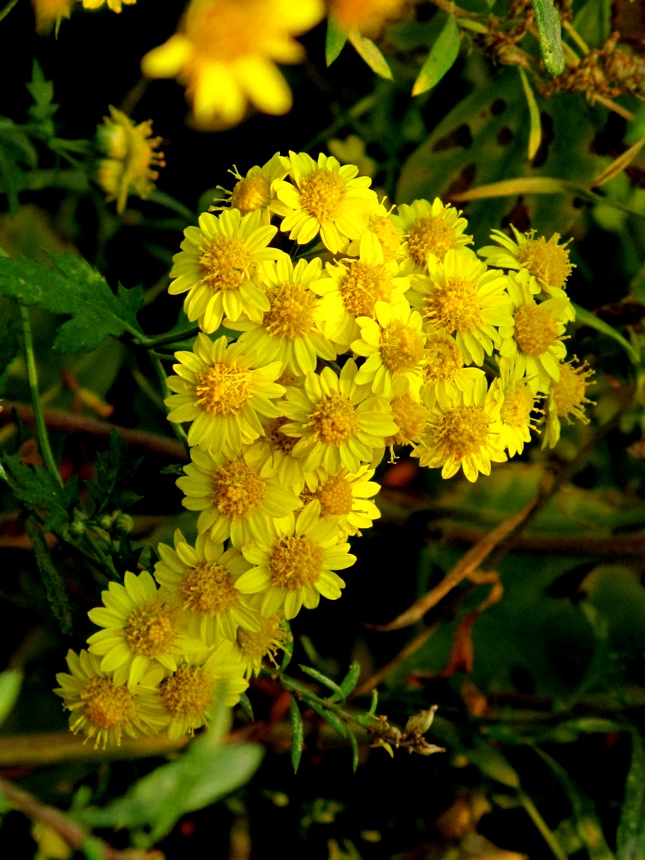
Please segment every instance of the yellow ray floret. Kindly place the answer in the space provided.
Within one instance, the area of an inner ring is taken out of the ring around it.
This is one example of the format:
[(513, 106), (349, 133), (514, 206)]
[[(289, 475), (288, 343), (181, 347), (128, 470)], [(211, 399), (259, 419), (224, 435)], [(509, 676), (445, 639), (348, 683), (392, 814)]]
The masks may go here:
[[(284, 179), (290, 169), (290, 160), (276, 152), (273, 157), (262, 166), (255, 165), (248, 170), (245, 176), (241, 175), (235, 166), (230, 172), (237, 181), (231, 192), (217, 185), (220, 190), (225, 191), (228, 207), (237, 209), (244, 215), (254, 211), (261, 211), (262, 224), (270, 224), (271, 215), (269, 205), (275, 198), (274, 183), (278, 180)], [(226, 207), (217, 204), (210, 207), (210, 211), (218, 211)]]

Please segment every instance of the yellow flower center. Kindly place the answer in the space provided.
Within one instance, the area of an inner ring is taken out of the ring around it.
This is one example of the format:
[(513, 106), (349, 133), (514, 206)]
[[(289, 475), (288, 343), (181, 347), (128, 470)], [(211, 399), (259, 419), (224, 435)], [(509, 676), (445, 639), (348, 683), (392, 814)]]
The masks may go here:
[(458, 462), (471, 455), (479, 454), (485, 445), (489, 429), (489, 418), (483, 410), (476, 407), (457, 407), (447, 411), (436, 427), (436, 445), (445, 459), (452, 457)]
[(266, 481), (242, 460), (235, 460), (219, 468), (213, 475), (213, 482), (212, 501), (221, 513), (232, 518), (238, 518), (247, 516), (252, 513), (262, 504), (265, 495)]
[(298, 439), (287, 435), (281, 431), (281, 427), (292, 420), (285, 417), (281, 417), (271, 421), (266, 429), (266, 437), (271, 447), (275, 451), (279, 451), (287, 455), (289, 455), (297, 443)]
[(259, 631), (249, 631), (242, 628), (238, 628), (237, 640), (239, 647), (249, 660), (259, 664), (266, 655), (276, 665), (275, 658), (279, 649), (283, 649), (288, 640), (288, 632), (283, 626), (283, 617), (280, 613), (276, 613), (263, 621)]
[(192, 667), (184, 664), (178, 668), (174, 675), (163, 682), (160, 687), (160, 695), (166, 707), (174, 718), (187, 718), (195, 722), (200, 722), (212, 699), (214, 684), (214, 680), (201, 667)]
[(386, 260), (394, 258), (401, 242), (400, 234), (398, 230), (391, 220), (386, 216), (371, 216), (368, 220), (368, 230), (374, 233), (379, 240)]
[(569, 250), (564, 246), (557, 244), (560, 237), (556, 232), (547, 242), (544, 237), (534, 240), (530, 240), (519, 248), (518, 261), (534, 276), (554, 288), (562, 288), (566, 281), (573, 267), (569, 260)]
[(237, 289), (247, 277), (253, 262), (251, 255), (244, 242), (235, 237), (216, 237), (204, 242), (198, 262), (202, 281), (215, 290), (230, 290)]
[(453, 338), (446, 336), (440, 337), (430, 339), (425, 347), (423, 364), (422, 368), (425, 382), (431, 384), (441, 381), (452, 381), (463, 366), (463, 356), (459, 346)]
[(323, 168), (317, 168), (303, 178), (300, 187), (301, 203), (304, 210), (321, 224), (333, 221), (339, 216), (346, 194), (345, 180), (337, 173)]
[(221, 566), (215, 563), (202, 562), (187, 572), (182, 582), (181, 589), (185, 607), (190, 609), (199, 614), (213, 617), (219, 612), (227, 610), (235, 602), (236, 590), (226, 570)]
[(346, 515), (351, 512), (353, 504), (353, 496), (350, 482), (343, 476), (339, 474), (328, 479), (323, 486), (318, 489), (315, 496), (320, 501), (322, 514), (325, 515)]
[(382, 331), (381, 340), (381, 351), (383, 363), (393, 374), (412, 370), (417, 367), (424, 354), (424, 348), (423, 339), (420, 332), (399, 321), (395, 320), (387, 328)]
[(326, 397), (317, 404), (310, 416), (308, 424), (318, 439), (324, 443), (338, 446), (355, 435), (359, 428), (359, 424), (357, 415), (349, 397), (341, 393)]
[(542, 306), (533, 303), (519, 307), (514, 315), (515, 325), (514, 338), (520, 349), (525, 355), (536, 356), (541, 355), (554, 346), (559, 341), (558, 324), (549, 311)]
[(424, 306), (424, 317), (435, 327), (446, 331), (450, 333), (468, 331), (476, 328), (482, 325), (483, 320), (480, 308), (479, 295), (476, 282), (447, 278), (443, 284), (435, 283), (432, 293), (426, 298)]
[(252, 371), (239, 366), (236, 362), (227, 363), (219, 362), (197, 375), (195, 392), (197, 401), (209, 414), (217, 416), (234, 416), (239, 414), (253, 393)]
[(455, 246), (455, 230), (441, 217), (435, 217), (428, 215), (417, 220), (409, 229), (408, 239), (409, 253), (418, 265), (425, 266), (430, 253), (434, 254), (442, 262), (448, 250)]
[(396, 445), (407, 445), (419, 439), (425, 427), (430, 412), (424, 405), (413, 400), (408, 393), (396, 396), (392, 400), (392, 411), (393, 419), (399, 428), (399, 433), (387, 440), (387, 444)]
[(127, 643), (130, 649), (134, 654), (149, 657), (154, 657), (167, 653), (172, 650), (176, 643), (177, 638), (173, 624), (171, 611), (161, 603), (154, 602), (135, 608), (129, 615), (125, 629)]
[(271, 572), (273, 586), (286, 589), (290, 591), (296, 591), (307, 586), (312, 586), (318, 579), (322, 569), (324, 558), (324, 550), (314, 543), (312, 539), (306, 536), (289, 536), (284, 538), (273, 548), (269, 561), (269, 568)]
[(238, 181), (234, 187), (231, 195), (230, 202), (231, 207), (237, 208), (244, 214), (246, 214), (268, 205), (271, 197), (270, 185), (268, 179), (261, 173), (255, 173)]
[(534, 407), (534, 397), (527, 385), (519, 384), (506, 391), (501, 413), (502, 421), (514, 428), (519, 428), (531, 426), (531, 413)]
[(90, 723), (100, 729), (107, 729), (117, 725), (122, 726), (129, 724), (136, 717), (137, 707), (133, 695), (125, 685), (118, 686), (108, 679), (94, 678), (85, 683), (80, 691), (80, 699), (85, 703), (84, 712)]
[(383, 265), (371, 265), (355, 261), (350, 266), (340, 285), (340, 289), (345, 309), (355, 316), (368, 316), (373, 318), (375, 304), (377, 300), (390, 301), (393, 290), (392, 283)]
[(593, 371), (584, 363), (575, 368), (571, 362), (560, 364), (560, 380), (552, 382), (552, 392), (558, 417), (566, 417), (572, 415), (588, 424), (588, 420), (584, 414), (584, 404), (594, 403), (585, 397), (588, 378)]
[(316, 302), (316, 296), (301, 284), (286, 283), (276, 287), (272, 287), (267, 290), (267, 297), (270, 303), (270, 308), (264, 318), (263, 325), (267, 332), (275, 336), (291, 340), (309, 333), (313, 326), (313, 312)]

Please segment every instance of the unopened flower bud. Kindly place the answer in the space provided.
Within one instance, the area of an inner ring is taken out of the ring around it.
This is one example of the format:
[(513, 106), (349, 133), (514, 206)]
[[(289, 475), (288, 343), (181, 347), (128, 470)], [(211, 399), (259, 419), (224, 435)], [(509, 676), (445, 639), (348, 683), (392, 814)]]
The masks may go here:
[(408, 719), (405, 729), (405, 734), (414, 734), (423, 735), (430, 727), (432, 723), (438, 706), (434, 705), (426, 710), (422, 710)]

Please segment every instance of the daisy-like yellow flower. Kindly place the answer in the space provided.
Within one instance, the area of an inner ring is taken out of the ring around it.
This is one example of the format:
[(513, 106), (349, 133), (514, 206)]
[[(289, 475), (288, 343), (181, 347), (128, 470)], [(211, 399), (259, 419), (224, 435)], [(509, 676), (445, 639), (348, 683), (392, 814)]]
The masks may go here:
[(585, 424), (589, 423), (589, 418), (585, 413), (585, 405), (596, 405), (585, 396), (592, 371), (586, 362), (576, 364), (576, 357), (569, 361), (561, 363), (559, 378), (552, 381), (546, 404), (546, 419), (542, 447), (554, 447), (560, 438), (561, 430), (561, 418), (570, 424), (576, 419)]
[(420, 439), (429, 417), (431, 411), (422, 403), (417, 402), (407, 393), (395, 393), (392, 399), (391, 404), (393, 418), (399, 429), (397, 433), (385, 439), (385, 443), (390, 451), (390, 462), (395, 462), (397, 458), (394, 453), (394, 446), (408, 446), (417, 443)]
[(285, 253), (276, 263), (266, 263), (259, 277), (266, 288), (266, 296), (269, 306), (261, 321), (224, 321), (228, 328), (244, 332), (238, 341), (256, 356), (259, 363), (280, 362), (281, 369), (299, 377), (315, 370), (319, 357), (332, 362), (337, 358), (336, 350), (323, 333), (317, 319), (317, 310), (321, 301), (311, 288), (312, 284), (320, 279), (322, 263), (317, 257), (309, 261), (301, 260), (294, 266), (290, 258)]
[[(395, 224), (392, 218), (393, 207), (388, 210), (382, 201), (375, 209), (368, 214), (365, 220), (365, 231), (372, 234), (379, 240), (385, 261), (390, 261), (405, 256), (403, 247), (404, 235), (400, 228)], [(346, 253), (351, 256), (360, 256), (360, 239), (351, 242)]]
[(415, 200), (411, 205), (403, 204), (399, 205), (397, 214), (392, 216), (393, 221), (405, 234), (407, 239), (403, 247), (404, 252), (409, 255), (420, 270), (424, 271), (429, 258), (442, 262), (450, 249), (458, 249), (472, 242), (472, 236), (464, 234), (468, 222), (451, 204), (445, 205), (438, 197), (431, 203), (423, 199)]
[(257, 474), (264, 478), (276, 478), (282, 487), (291, 489), (299, 494), (303, 488), (305, 480), (303, 459), (293, 456), (293, 450), (298, 440), (282, 432), (282, 427), (290, 422), (289, 418), (283, 416), (279, 418), (268, 420), (265, 425), (265, 435), (261, 437), (249, 447), (245, 453), (245, 460), (254, 470)]
[(320, 503), (314, 499), (297, 516), (291, 515), (276, 523), (274, 533), (266, 540), (247, 545), (243, 551), (248, 561), (255, 566), (237, 580), (236, 587), (245, 594), (262, 593), (261, 612), (267, 618), (282, 610), (287, 621), (294, 618), (303, 606), (311, 610), (318, 605), (321, 595), (331, 600), (339, 598), (345, 583), (334, 571), (346, 569), (355, 563), (356, 557), (349, 554), (349, 543), (339, 543), (339, 533), (335, 524), (326, 522), (320, 518)]
[[(240, 628), (238, 632), (237, 643), (243, 657), (248, 662), (245, 675), (248, 679), (252, 675), (259, 675), (265, 660), (269, 660), (276, 669), (278, 666), (277, 661), (278, 651), (291, 651), (292, 637), (289, 626), (282, 612), (277, 612), (266, 618), (262, 618), (259, 630), (251, 632)], [(255, 600), (259, 605), (261, 601)]]
[(421, 399), (427, 406), (433, 406), (436, 401), (447, 407), (450, 400), (456, 396), (458, 391), (465, 391), (476, 380), (484, 376), (484, 372), (478, 368), (464, 367), (464, 357), (457, 341), (449, 334), (439, 333), (428, 335), (421, 364), (423, 383), (420, 391)]
[(548, 391), (552, 381), (560, 378), (560, 362), (566, 357), (566, 348), (563, 341), (566, 322), (570, 317), (570, 301), (566, 298), (553, 298), (537, 303), (526, 282), (513, 277), (508, 278), (508, 290), (513, 302), (513, 312), (510, 325), (506, 324), (499, 326), (502, 339), (500, 350), (501, 357), (514, 359), (517, 375), (529, 377), (532, 392)]
[[(230, 171), (237, 181), (231, 192), (219, 186), (217, 187), (226, 193), (227, 197), (226, 202), (231, 208), (237, 208), (243, 215), (259, 210), (262, 215), (262, 223), (269, 224), (272, 216), (268, 206), (275, 197), (273, 186), (274, 181), (284, 179), (290, 168), (290, 160), (277, 152), (262, 166), (255, 165), (243, 176), (238, 172), (237, 167)], [(216, 211), (225, 208), (219, 204), (210, 207), (211, 211)]]
[(193, 735), (195, 730), (209, 723), (213, 716), (217, 701), (216, 691), (219, 685), (225, 685), (224, 704), (230, 708), (238, 703), (241, 694), (248, 688), (248, 682), (244, 677), (246, 663), (235, 643), (225, 640), (209, 651), (185, 657), (173, 673), (160, 684), (158, 694), (166, 713), (168, 738), (173, 741), (187, 734)]
[[(165, 166), (164, 153), (155, 151), (163, 139), (152, 135), (152, 121), (148, 120), (136, 125), (126, 114), (109, 105), (110, 117), (104, 117), (103, 125), (98, 126), (96, 136), (97, 146), (106, 157), (100, 160), (97, 169), (97, 182), (106, 193), (108, 202), (115, 199), (117, 203), (117, 212), (121, 213), (125, 210), (128, 194), (135, 194), (145, 200), (154, 189), (159, 173), (157, 168)], [(87, 8), (87, 0), (83, 3)]]
[(502, 402), (500, 415), (502, 422), (501, 434), (503, 447), (508, 451), (509, 458), (522, 453), (525, 444), (531, 441), (531, 430), (536, 431), (537, 416), (542, 410), (537, 407), (538, 399), (531, 389), (527, 378), (518, 375), (514, 362), (501, 359), (500, 364), (500, 377), (493, 382), (491, 387), (498, 388), (502, 396)]
[(289, 233), (289, 238), (303, 244), (310, 242), (319, 234), (325, 246), (334, 254), (346, 250), (350, 239), (358, 239), (365, 229), (365, 217), (369, 211), (377, 207), (378, 199), (374, 191), (370, 189), (371, 179), (366, 176), (357, 176), (358, 168), (350, 164), (341, 166), (336, 158), (320, 153), (316, 162), (308, 154), (289, 152), (291, 166), (290, 175), (295, 185), (285, 180), (276, 182), (274, 187), (278, 199), (271, 206), (271, 210), (284, 218), (279, 229)]
[(429, 278), (416, 279), (407, 296), (412, 306), (420, 311), (429, 331), (453, 334), (466, 362), (480, 365), (499, 343), (498, 327), (511, 324), (511, 301), (506, 291), (507, 277), (497, 270), (489, 269), (470, 249), (448, 250), (442, 263), (435, 258), (429, 258), (428, 265)]
[(402, 13), (409, 0), (330, 0), (330, 8), (329, 13), (339, 27), (345, 30), (357, 29), (361, 33), (370, 36), (377, 35), (385, 22), (390, 19), (395, 19)]
[(280, 485), (274, 478), (263, 478), (247, 461), (244, 455), (229, 457), (223, 454), (211, 454), (194, 447), (191, 451), (192, 463), (184, 467), (186, 475), (177, 479), (177, 484), (184, 494), (183, 505), (190, 510), (200, 510), (197, 526), (199, 533), (208, 532), (212, 541), (220, 542), (230, 537), (234, 546), (240, 548), (254, 538), (264, 536), (273, 519), (283, 517), (300, 507), (301, 503), (293, 491)]
[(243, 216), (239, 209), (223, 210), (219, 217), (204, 212), (199, 219), (199, 227), (191, 226), (185, 229), (180, 251), (174, 257), (170, 275), (173, 279), (168, 289), (171, 295), (187, 294), (184, 301), (184, 309), (189, 321), (199, 321), (200, 328), (208, 334), (217, 330), (225, 314), (233, 322), (241, 318), (261, 319), (262, 313), (269, 308), (264, 291), (254, 282), (261, 263), (270, 260), (277, 260), (284, 252), (267, 246), (277, 231), (276, 227), (263, 223), (261, 210), (256, 210)]
[(69, 18), (71, 14), (71, 10), (78, 0), (32, 0), (32, 5), (34, 10), (36, 21), (36, 31), (41, 35), (48, 35), (55, 26), (57, 32), (63, 18)]
[(258, 368), (256, 358), (242, 345), (235, 343), (228, 346), (226, 337), (221, 337), (212, 343), (205, 334), (199, 333), (192, 351), (181, 351), (174, 354), (180, 363), (172, 366), (177, 375), (167, 378), (168, 387), (174, 392), (165, 402), (169, 409), (168, 420), (175, 423), (192, 422), (188, 431), (188, 441), (191, 446), (200, 445), (206, 450), (228, 454), (235, 454), (241, 451), (243, 444), (252, 442), (265, 432), (259, 416), (278, 418), (284, 413), (272, 402), (283, 395), (284, 387), (274, 382), (281, 372), (278, 361)]
[(421, 316), (402, 303), (394, 307), (384, 302), (378, 301), (375, 306), (375, 319), (364, 317), (356, 318), (360, 331), (360, 338), (352, 342), (351, 349), (355, 353), (366, 358), (356, 377), (357, 384), (368, 384), (374, 394), (392, 399), (395, 382), (400, 381), (400, 391), (409, 391), (415, 399), (419, 400), (419, 392), (423, 379), (420, 363), (424, 357), (424, 337)]
[(499, 391), (492, 387), (487, 389), (486, 378), (480, 377), (468, 390), (459, 392), (447, 408), (437, 403), (430, 411), (430, 416), (419, 443), (412, 452), (412, 456), (418, 458), (421, 466), (433, 468), (442, 467), (442, 478), (450, 478), (462, 468), (466, 478), (473, 483), (480, 473), (487, 475), (491, 472), (491, 462), (503, 462), (507, 460), (501, 437), (501, 420), (500, 416), (501, 400)]
[(332, 474), (321, 468), (306, 474), (306, 488), (302, 495), (303, 500), (317, 499), (320, 504), (322, 518), (336, 525), (340, 533), (347, 535), (360, 535), (362, 529), (371, 527), (374, 519), (380, 518), (381, 514), (371, 498), (379, 492), (381, 485), (371, 480), (375, 470), (363, 465), (355, 474), (343, 468)]
[(114, 684), (134, 687), (148, 670), (162, 666), (171, 671), (176, 669), (178, 656), (203, 646), (185, 637), (178, 629), (176, 608), (162, 600), (152, 577), (147, 571), (137, 574), (126, 572), (123, 585), (110, 581), (108, 590), (101, 592), (104, 606), (90, 610), (88, 614), (91, 621), (104, 629), (88, 637), (89, 653), (101, 656), (101, 672), (113, 672)]
[(408, 307), (404, 295), (410, 284), (405, 265), (401, 267), (395, 261), (385, 262), (382, 247), (374, 233), (364, 232), (360, 242), (360, 258), (356, 260), (349, 259), (326, 265), (327, 276), (312, 284), (311, 289), (323, 298), (318, 311), (325, 336), (338, 345), (341, 352), (347, 350), (350, 344), (360, 336), (360, 329), (356, 321), (357, 317), (375, 317), (375, 308), (378, 301)]
[(134, 5), (137, 0), (82, 0), (83, 7), (86, 9), (97, 9), (107, 3), (108, 8), (115, 13), (121, 13), (123, 5)]
[(160, 678), (150, 676), (143, 679), (144, 683), (131, 688), (124, 684), (115, 682), (111, 674), (101, 670), (101, 658), (82, 649), (79, 655), (69, 649), (66, 659), (70, 674), (58, 673), (56, 677), (59, 687), (53, 691), (64, 699), (64, 708), (70, 711), (69, 723), (71, 731), (75, 734), (82, 732), (87, 736), (86, 740), (94, 740), (94, 747), (120, 746), (123, 734), (131, 738), (159, 734), (164, 728), (163, 714), (156, 705), (154, 695), (154, 686)]
[(234, 587), (235, 580), (250, 567), (239, 550), (232, 548), (225, 550), (222, 543), (212, 541), (205, 533), (199, 535), (193, 548), (178, 529), (174, 536), (174, 548), (161, 543), (156, 547), (161, 559), (155, 566), (154, 575), (161, 588), (160, 593), (162, 597), (168, 596), (169, 602), (180, 605), (183, 611), (180, 621), (182, 627), (192, 638), (201, 640), (208, 648), (223, 638), (234, 641), (239, 627), (251, 630), (258, 630), (259, 613), (253, 611), (248, 602)]
[(304, 60), (305, 50), (292, 38), (307, 31), (322, 19), (324, 12), (323, 0), (301, 0), (297, 3), (287, 0), (191, 0), (177, 33), (164, 44), (150, 51), (142, 60), (142, 69), (145, 75), (154, 78), (177, 77), (180, 83), (187, 85), (187, 97), (192, 103), (196, 125), (206, 128), (229, 127), (243, 120), (248, 100), (262, 112), (277, 115), (288, 113), (292, 104), (291, 91), (274, 63), (296, 63)]
[(354, 474), (364, 464), (382, 456), (385, 437), (392, 435), (398, 430), (392, 419), (389, 403), (385, 398), (373, 396), (368, 387), (355, 384), (357, 366), (353, 359), (349, 359), (343, 367), (339, 378), (330, 368), (324, 368), (320, 374), (308, 374), (302, 390), (289, 390), (283, 406), (284, 414), (293, 420), (281, 429), (286, 435), (297, 437), (298, 441), (293, 450), (293, 456), (305, 458), (305, 474), (322, 465), (330, 473), (335, 473), (342, 465)]
[(498, 230), (492, 230), (491, 237), (501, 247), (487, 246), (482, 248), (477, 252), (486, 258), (489, 265), (520, 271), (525, 271), (528, 275), (528, 284), (531, 292), (536, 294), (542, 291), (552, 298), (563, 298), (565, 285), (573, 267), (569, 260), (568, 242), (559, 245), (560, 235), (556, 232), (547, 240), (542, 236), (535, 238), (535, 229), (523, 234), (511, 225), (515, 239)]

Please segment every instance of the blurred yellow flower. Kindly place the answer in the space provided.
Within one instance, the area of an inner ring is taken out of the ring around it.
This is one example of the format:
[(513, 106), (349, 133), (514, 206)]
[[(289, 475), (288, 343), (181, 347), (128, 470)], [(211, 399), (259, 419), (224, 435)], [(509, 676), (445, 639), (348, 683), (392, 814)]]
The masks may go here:
[(300, 0), (296, 4), (290, 0), (192, 0), (177, 32), (164, 44), (150, 51), (142, 60), (142, 70), (147, 76), (155, 78), (176, 77), (187, 86), (187, 96), (192, 103), (196, 125), (206, 128), (231, 127), (243, 119), (248, 100), (262, 112), (279, 115), (289, 112), (292, 102), (291, 91), (274, 63), (295, 63), (304, 60), (305, 50), (291, 37), (304, 33), (320, 21), (324, 13), (323, 0)]
[(123, 5), (134, 5), (137, 0), (82, 0), (83, 7), (86, 9), (97, 9), (104, 5), (107, 2), (109, 9), (116, 13), (121, 13)]
[(36, 29), (39, 34), (48, 36), (55, 24), (57, 32), (62, 18), (69, 18), (72, 8), (77, 0), (32, 0), (36, 21)]
[(367, 35), (376, 35), (383, 25), (389, 19), (394, 19), (400, 16), (404, 8), (408, 4), (407, 0), (330, 0), (330, 15), (341, 28), (347, 30), (354, 28)]

